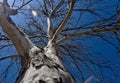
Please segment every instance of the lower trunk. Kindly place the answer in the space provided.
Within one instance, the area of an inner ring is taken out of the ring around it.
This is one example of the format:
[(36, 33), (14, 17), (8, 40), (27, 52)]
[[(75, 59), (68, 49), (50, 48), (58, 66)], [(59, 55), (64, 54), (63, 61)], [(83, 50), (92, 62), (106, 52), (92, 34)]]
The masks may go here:
[(49, 44), (48, 46), (43, 49), (37, 49), (33, 50), (30, 54), (31, 58), (28, 64), (28, 67), (22, 69), (20, 73), (18, 79), (17, 77), (16, 83), (75, 83), (74, 79), (70, 76), (70, 75), (65, 69), (62, 63), (58, 57), (57, 55), (58, 55), (56, 46), (53, 44)]

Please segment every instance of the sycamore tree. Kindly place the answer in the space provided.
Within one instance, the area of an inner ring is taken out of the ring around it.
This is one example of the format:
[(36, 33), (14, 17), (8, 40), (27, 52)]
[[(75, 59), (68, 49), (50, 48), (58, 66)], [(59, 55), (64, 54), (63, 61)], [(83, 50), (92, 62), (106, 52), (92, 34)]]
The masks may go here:
[[(0, 83), (6, 83), (10, 82), (10, 75), (13, 79), (12, 82), (19, 83), (84, 83), (90, 83), (93, 77), (97, 82), (105, 82), (103, 81), (110, 78), (105, 76), (105, 71), (110, 72), (113, 79), (108, 81), (109, 82), (115, 80), (116, 74), (116, 69), (119, 68), (119, 64), (112, 66), (108, 64), (112, 64), (106, 60), (103, 56), (102, 60), (96, 58), (94, 51), (86, 46), (83, 41), (87, 41), (92, 38), (99, 38), (100, 40), (110, 44), (113, 48), (119, 52), (120, 48), (118, 43), (120, 42), (120, 2), (119, 0), (111, 0), (111, 2), (108, 0), (2, 0), (0, 3), (0, 27), (1, 25), (0, 34), (0, 45), (1, 55), (0, 62), (6, 66), (1, 66), (0, 79)], [(2, 52), (7, 52), (10, 56), (2, 56)], [(9, 62), (9, 66), (4, 64), (8, 64)], [(3, 63), (2, 61), (7, 61)], [(115, 42), (112, 41), (115, 40)]]

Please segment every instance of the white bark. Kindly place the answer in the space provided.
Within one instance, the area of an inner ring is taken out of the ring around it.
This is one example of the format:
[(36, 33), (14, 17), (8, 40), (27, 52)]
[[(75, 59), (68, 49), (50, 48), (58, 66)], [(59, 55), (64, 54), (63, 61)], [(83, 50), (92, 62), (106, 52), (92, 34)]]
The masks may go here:
[(21, 74), (20, 72), (20, 76), (17, 80), (16, 83), (75, 83), (74, 79), (70, 76), (70, 75), (65, 69), (57, 55), (58, 54), (56, 48), (57, 50), (58, 45), (57, 47), (54, 43), (51, 43), (43, 49), (39, 49), (39, 51), (37, 50), (33, 50), (35, 51), (31, 53), (34, 53), (30, 61), (28, 69), (24, 71)]
[(53, 35), (54, 30), (52, 24), (51, 19), (52, 18), (48, 16), (47, 19), (48, 28), (46, 29), (48, 29), (47, 32), (48, 38), (51, 39)]
[[(16, 81), (16, 83), (75, 83), (74, 79), (70, 76), (70, 75), (65, 69), (63, 65), (58, 56), (59, 55), (58, 50), (58, 49), (55, 43), (54, 43), (49, 40), (48, 44), (44, 49), (40, 48), (40, 49), (34, 45), (25, 33), (16, 26), (9, 16), (8, 12), (4, 9), (3, 5), (0, 5), (0, 24), (4, 31), (15, 46), (18, 52), (21, 56), (22, 63), (22, 68)], [(26, 58), (27, 57), (29, 58)]]

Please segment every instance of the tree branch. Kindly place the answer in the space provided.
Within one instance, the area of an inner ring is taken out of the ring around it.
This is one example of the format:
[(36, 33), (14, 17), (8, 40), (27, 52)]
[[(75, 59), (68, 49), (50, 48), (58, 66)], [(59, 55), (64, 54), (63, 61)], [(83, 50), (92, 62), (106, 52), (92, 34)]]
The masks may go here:
[(24, 32), (18, 28), (12, 20), (8, 15), (7, 16), (5, 12), (4, 11), (6, 10), (4, 10), (2, 5), (0, 5), (0, 24), (3, 29), (3, 31), (7, 34), (8, 38), (12, 41), (16, 48), (18, 52), (21, 56), (26, 56), (24, 55), (29, 54), (29, 50), (33, 47), (35, 46)]
[[(54, 30), (52, 24), (51, 18), (54, 13), (58, 10), (60, 6), (63, 1), (64, 0), (60, 0), (59, 2), (51, 12), (50, 15), (46, 15), (47, 17), (47, 22), (48, 26), (47, 30), (48, 28), (47, 32), (48, 38), (51, 39), (52, 38), (55, 31)], [(44, 2), (45, 4), (45, 1)], [(46, 9), (46, 6), (45, 7)]]
[(18, 10), (19, 10), (23, 7), (28, 4), (32, 1), (34, 0), (30, 0), (28, 1), (17, 9)]
[(120, 27), (115, 27), (117, 28), (109, 28), (97, 30), (93, 30), (81, 32), (73, 34), (68, 35), (61, 39), (56, 42), (58, 44), (59, 44), (70, 39), (74, 38), (74, 37), (88, 34), (101, 33), (112, 31), (115, 31), (120, 30)]
[(3, 11), (4, 11), (7, 16), (14, 15), (15, 15), (19, 12), (17, 10), (10, 7), (7, 1), (8, 0), (3, 0), (3, 4), (2, 2), (0, 6), (2, 10)]
[(72, 0), (70, 8), (66, 16), (63, 20), (61, 24), (60, 23), (60, 27), (59, 25), (55, 32), (52, 38), (52, 41), (54, 41), (58, 35), (62, 30), (65, 25), (70, 17), (72, 13), (75, 1), (76, 0)]
[(10, 58), (20, 58), (20, 56), (18, 55), (9, 55), (11, 56), (7, 56), (0, 58), (0, 61)]
[(61, 4), (64, 0), (60, 0), (59, 2), (55, 7), (50, 14), (50, 17), (52, 17), (53, 13), (54, 15), (56, 11), (60, 8)]
[(52, 24), (51, 19), (50, 17), (47, 17), (47, 22), (48, 26), (47, 30), (48, 28), (47, 32), (48, 38), (51, 39), (53, 35), (53, 31), (54, 32)]

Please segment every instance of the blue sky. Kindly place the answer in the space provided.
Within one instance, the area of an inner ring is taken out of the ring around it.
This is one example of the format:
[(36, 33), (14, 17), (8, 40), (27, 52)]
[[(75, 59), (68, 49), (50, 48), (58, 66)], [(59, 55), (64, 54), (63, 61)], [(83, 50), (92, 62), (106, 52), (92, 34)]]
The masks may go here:
[[(111, 80), (112, 82), (113, 83), (120, 83), (120, 69), (119, 71), (120, 63), (120, 53), (115, 47), (108, 43), (104, 41), (99, 38), (94, 36), (94, 37), (91, 38), (89, 37), (86, 39), (82, 41), (81, 39), (80, 42), (81, 43), (85, 46), (86, 46), (90, 47), (88, 51), (86, 51), (86, 53), (89, 52), (89, 51), (94, 54), (94, 56), (91, 56), (91, 58), (97, 61), (102, 61), (104, 60), (110, 67), (115, 68), (115, 72), (117, 75), (117, 77), (115, 78), (113, 77), (113, 73), (108, 70), (109, 69), (104, 69), (102, 70), (105, 75), (106, 79), (101, 83), (110, 83)], [(109, 7), (109, 8), (110, 9), (102, 9), (102, 12), (98, 11), (96, 12), (99, 13), (102, 17), (106, 18), (114, 14), (116, 10), (116, 8), (114, 6), (115, 5), (118, 3), (117, 0), (103, 0), (103, 3), (101, 0), (101, 4), (97, 4), (93, 6), (92, 5), (92, 9), (96, 8), (96, 9), (101, 7)], [(80, 75), (81, 76), (79, 72), (75, 66), (74, 64), (68, 65), (66, 62), (65, 64), (67, 68), (72, 74), (76, 78), (77, 82), (78, 83), (82, 83)], [(97, 20), (90, 13), (87, 12), (83, 14), (81, 19), (78, 23), (77, 26), (81, 26), (91, 21)], [(17, 75), (16, 73), (18, 69), (16, 67), (20, 65), (18, 64), (14, 64), (10, 71), (15, 74), (13, 75), (12, 76), (9, 72), (9, 76), (7, 78), (7, 83), (12, 83), (14, 82)], [(6, 48), (2, 50), (0, 50), (0, 57), (2, 57), (11, 54), (16, 54), (14, 47), (10, 48)], [(85, 74), (84, 73), (85, 80), (92, 78), (93, 81), (90, 83), (100, 83), (97, 80), (99, 76), (91, 74), (87, 75), (86, 74), (87, 70), (81, 68)], [(2, 61), (0, 63), (0, 75), (4, 68), (12, 61), (8, 59), (6, 59), (8, 60)], [(20, 20), (22, 20), (22, 15), (20, 14), (18, 14), (16, 18), (16, 16), (12, 17), (14, 19), (15, 23), (22, 25), (22, 22), (25, 22)], [(120, 47), (120, 42), (119, 42), (113, 38), (114, 39), (109, 38), (105, 38), (107, 39), (111, 42), (115, 44), (119, 49)], [(81, 13), (74, 13), (75, 17), (78, 18)], [(85, 6), (81, 2), (81, 8)], [(67, 60), (73, 62), (72, 59), (67, 58), (69, 59)], [(97, 71), (101, 71), (97, 68), (96, 69)], [(91, 67), (94, 67), (92, 64)], [(111, 7), (108, 6), (112, 6), (114, 7)], [(118, 10), (120, 7), (119, 5)], [(80, 5), (80, 3), (77, 4)], [(11, 1), (13, 0), (8, 0)], [(108, 4), (103, 4), (106, 3)], [(82, 55), (77, 55), (80, 56)], [(19, 61), (17, 62), (19, 63)], [(108, 80), (107, 78), (108, 76)], [(3, 0), (0, 0), (1, 1)]]

